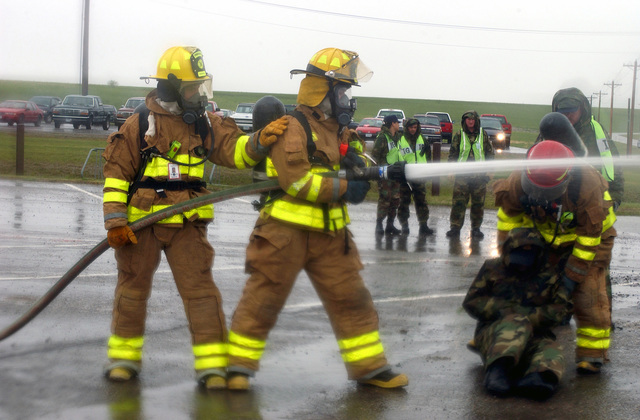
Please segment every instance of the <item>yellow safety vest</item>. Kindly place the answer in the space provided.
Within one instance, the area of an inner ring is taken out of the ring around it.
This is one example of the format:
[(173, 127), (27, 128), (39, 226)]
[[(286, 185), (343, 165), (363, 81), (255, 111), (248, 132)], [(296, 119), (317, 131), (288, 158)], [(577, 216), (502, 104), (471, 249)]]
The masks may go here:
[(424, 138), (420, 134), (416, 142), (416, 151), (413, 151), (407, 139), (403, 135), (400, 140), (398, 144), (399, 155), (399, 159), (404, 161), (408, 163), (427, 163), (427, 153), (421, 153), (425, 148)]
[(602, 127), (592, 116), (591, 125), (594, 130), (596, 141), (597, 146), (601, 157), (603, 162), (601, 172), (604, 178), (609, 182), (614, 180), (614, 168), (612, 155), (608, 143), (606, 136)]
[(472, 144), (464, 130), (461, 130), (461, 135), (460, 152), (458, 162), (466, 162), (468, 158), (470, 151), (473, 150), (473, 154), (476, 161), (484, 161), (485, 157), (483, 147), (483, 130), (481, 128), (475, 142), (472, 146)]

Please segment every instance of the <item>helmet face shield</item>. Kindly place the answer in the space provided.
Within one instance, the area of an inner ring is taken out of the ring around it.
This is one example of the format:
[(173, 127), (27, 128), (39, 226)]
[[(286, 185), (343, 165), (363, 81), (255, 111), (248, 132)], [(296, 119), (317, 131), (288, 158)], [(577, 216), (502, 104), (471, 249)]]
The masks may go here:
[(309, 62), (305, 70), (291, 70), (291, 75), (298, 74), (306, 74), (318, 76), (326, 78), (330, 80), (356, 85), (360, 83), (367, 82), (372, 77), (373, 73), (360, 59), (357, 53), (355, 52), (333, 48), (327, 48), (316, 53)]
[(334, 79), (358, 86), (361, 83), (367, 82), (372, 78), (373, 73), (360, 59), (357, 55), (342, 67), (338, 69), (325, 72), (325, 76), (329, 78)]

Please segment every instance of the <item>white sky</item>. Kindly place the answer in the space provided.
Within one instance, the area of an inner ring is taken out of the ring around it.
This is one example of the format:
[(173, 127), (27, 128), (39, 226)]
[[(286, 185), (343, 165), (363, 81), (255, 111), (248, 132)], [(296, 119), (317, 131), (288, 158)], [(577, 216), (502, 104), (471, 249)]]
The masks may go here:
[[(215, 91), (296, 93), (301, 76), (288, 77), (292, 68), (304, 68), (313, 53), (327, 46), (358, 51), (362, 60), (375, 72), (371, 81), (354, 90), (354, 95), (361, 96), (522, 103), (549, 104), (556, 89), (574, 86), (580, 88), (587, 96), (602, 91), (602, 107), (609, 107), (612, 81), (616, 84), (614, 96), (616, 107), (625, 108), (631, 96), (634, 60), (640, 59), (640, 0), (537, 0), (533, 1), (507, 0), (405, 0), (327, 0), (311, 2), (296, 0), (91, 0), (89, 54), (89, 84), (104, 84), (113, 79), (121, 86), (145, 86), (140, 76), (154, 74), (159, 56), (173, 45), (195, 45), (203, 51), (207, 71), (213, 74)], [(83, 0), (0, 0), (0, 79), (80, 83)]]

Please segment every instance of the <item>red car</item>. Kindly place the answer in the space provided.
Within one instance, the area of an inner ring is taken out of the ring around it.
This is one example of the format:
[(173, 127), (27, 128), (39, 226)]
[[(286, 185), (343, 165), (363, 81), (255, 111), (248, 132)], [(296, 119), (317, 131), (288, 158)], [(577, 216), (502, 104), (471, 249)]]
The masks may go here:
[(0, 122), (7, 122), (10, 127), (15, 123), (34, 123), (35, 126), (40, 126), (44, 118), (44, 113), (34, 102), (18, 100), (8, 100), (0, 103)]
[(383, 124), (383, 118), (364, 118), (359, 124), (356, 129), (356, 131), (363, 140), (368, 141), (374, 141), (380, 131)]

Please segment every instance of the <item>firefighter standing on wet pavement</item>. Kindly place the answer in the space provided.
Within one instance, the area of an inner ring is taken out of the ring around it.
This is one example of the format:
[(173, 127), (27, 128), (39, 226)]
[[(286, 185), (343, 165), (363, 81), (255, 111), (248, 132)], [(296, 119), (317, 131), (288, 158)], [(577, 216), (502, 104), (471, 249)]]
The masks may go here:
[[(346, 203), (361, 203), (369, 189), (369, 181), (354, 181), (320, 176), (323, 172), (339, 170), (341, 161), (340, 146), (349, 142), (348, 124), (355, 110), (355, 100), (351, 98), (351, 87), (368, 80), (371, 74), (355, 52), (328, 47), (314, 54), (305, 70), (292, 70), (291, 74), (306, 74), (300, 85), (295, 115), (288, 115), (288, 129), (271, 148), (266, 167), (267, 174), (272, 178), (277, 178), (284, 194), (276, 194), (274, 199), (267, 199), (251, 235), (246, 255), (246, 269), (249, 274), (242, 296), (234, 312), (229, 333), (228, 389), (245, 390), (250, 389), (250, 379), (258, 371), (263, 354), (268, 350), (267, 339), (300, 271), (306, 271), (329, 317), (349, 379), (364, 384), (387, 388), (401, 387), (408, 384), (407, 376), (393, 372), (388, 364), (378, 330), (378, 317), (370, 294), (359, 272), (363, 267), (356, 246), (348, 229), (349, 217)], [(294, 373), (287, 371), (282, 373), (283, 378)]]
[(119, 131), (109, 136), (104, 154), (104, 224), (108, 232), (108, 242), (115, 250), (118, 274), (105, 374), (110, 380), (125, 381), (135, 377), (141, 370), (147, 302), (151, 291), (152, 279), (164, 252), (183, 303), (191, 335), (196, 377), (199, 383), (209, 389), (224, 388), (227, 363), (227, 332), (220, 293), (214, 282), (211, 272), (215, 252), (207, 239), (207, 226), (213, 218), (213, 205), (209, 204), (167, 218), (134, 234), (128, 224), (159, 210), (209, 193), (203, 181), (205, 161), (233, 168), (245, 168), (254, 165), (266, 155), (268, 145), (278, 137), (268, 134), (276, 127), (272, 134), (281, 134), (286, 127), (286, 121), (275, 122), (257, 134), (245, 135), (231, 119), (222, 119), (204, 109), (211, 96), (211, 76), (206, 72), (201, 51), (195, 47), (179, 46), (168, 49), (159, 60), (156, 74), (148, 78), (157, 80), (157, 88), (148, 94), (145, 102), (148, 112), (137, 113), (128, 119)]

